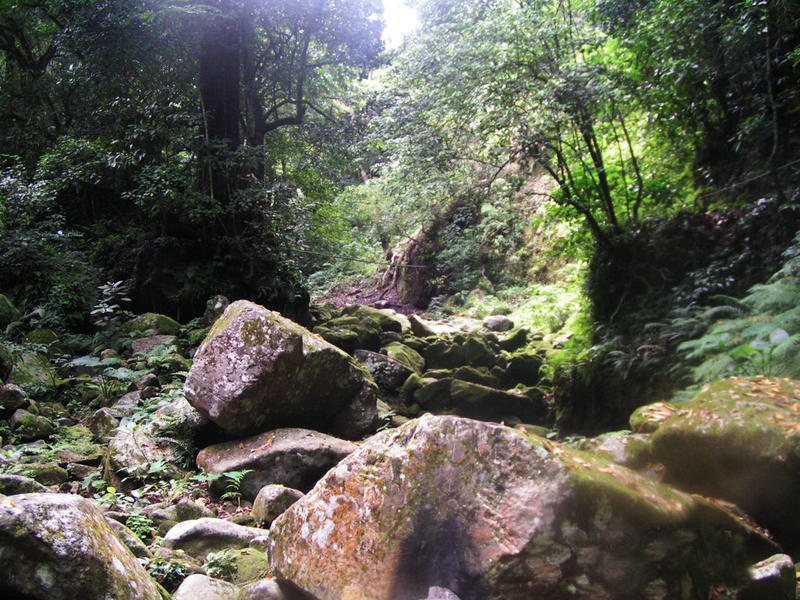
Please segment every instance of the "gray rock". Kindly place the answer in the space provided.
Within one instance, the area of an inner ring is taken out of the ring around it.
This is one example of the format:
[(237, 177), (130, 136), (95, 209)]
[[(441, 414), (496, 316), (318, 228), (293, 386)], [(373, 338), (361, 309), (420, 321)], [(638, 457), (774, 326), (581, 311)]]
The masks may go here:
[(0, 416), (5, 417), (12, 414), (17, 410), (27, 408), (30, 402), (28, 397), (24, 390), (15, 384), (8, 383), (0, 386)]
[(489, 331), (498, 332), (502, 332), (509, 331), (514, 328), (514, 322), (509, 317), (501, 315), (491, 315), (493, 316), (488, 316), (483, 319), (483, 327)]
[(752, 566), (749, 570), (749, 583), (736, 595), (736, 600), (796, 600), (796, 581), (795, 566), (791, 557), (785, 554), (776, 554)]
[(253, 503), (252, 514), (256, 521), (267, 527), (293, 504), (305, 495), (300, 491), (277, 484), (272, 484), (263, 487), (258, 493)]
[(156, 374), (152, 373), (147, 373), (136, 380), (136, 389), (141, 390), (147, 387), (161, 388), (160, 382)]
[(376, 434), (336, 466), (306, 496), (277, 518), (271, 527), (273, 572), (322, 600), (351, 597), (377, 600), (426, 598), (432, 588), (445, 588), (463, 600), (554, 598), (593, 600), (623, 598), (681, 598), (683, 586), (691, 586), (693, 598), (706, 598), (713, 586), (739, 584), (754, 559), (773, 555), (776, 546), (738, 514), (706, 499), (673, 490), (626, 468), (516, 429), (467, 419), (427, 415), (396, 429)]
[(185, 579), (174, 593), (172, 597), (173, 600), (237, 600), (239, 592), (238, 587), (231, 583), (199, 574), (192, 574)]
[(178, 502), (175, 506), (175, 520), (179, 522), (207, 517), (215, 517), (214, 512), (202, 503), (185, 499)]
[[(200, 451), (197, 457), (197, 464), (206, 473), (217, 474), (248, 469), (252, 471), (243, 477), (239, 491), (244, 499), (254, 500), (260, 489), (269, 484), (279, 484), (305, 491), (309, 490), (328, 470), (358, 447), (353, 443), (311, 430), (292, 428), (284, 428), (242, 440), (227, 442), (208, 447)], [(219, 495), (225, 491), (227, 482), (222, 478), (212, 482), (212, 490)]]
[(111, 414), (116, 418), (122, 419), (123, 417), (132, 416), (136, 412), (141, 400), (140, 392), (137, 390), (124, 394), (111, 408)]
[(21, 440), (27, 442), (46, 438), (56, 432), (55, 428), (46, 418), (33, 414), (26, 410), (22, 409), (17, 409), (13, 414), (10, 420), (12, 427)]
[(147, 313), (137, 316), (121, 325), (124, 333), (143, 332), (151, 333), (154, 335), (163, 335), (176, 336), (180, 334), (181, 327), (179, 323), (170, 317), (156, 313)]
[(114, 415), (112, 410), (106, 407), (102, 407), (87, 418), (85, 423), (87, 427), (91, 432), (95, 440), (102, 442), (108, 441), (115, 433), (120, 421)]
[(356, 349), (353, 356), (362, 364), (382, 390), (387, 391), (392, 391), (399, 388), (412, 372), (409, 368), (383, 354), (361, 349)]
[(154, 335), (136, 339), (131, 344), (131, 350), (137, 354), (150, 354), (158, 346), (166, 347), (175, 345), (177, 341), (176, 335)]
[(8, 496), (19, 494), (34, 493), (42, 493), (47, 491), (44, 485), (29, 477), (14, 474), (2, 473), (0, 476), (0, 494)]
[[(152, 422), (140, 425), (126, 419), (121, 424), (113, 438), (109, 441), (108, 458), (108, 464), (112, 471), (122, 478), (136, 477), (142, 479), (148, 476), (164, 478), (176, 478), (180, 476), (180, 470), (174, 463), (178, 461), (178, 457), (175, 446), (162, 440), (157, 426)], [(151, 467), (157, 463), (162, 466), (161, 470), (151, 472)], [(119, 480), (118, 485), (124, 485), (125, 481)]]
[(350, 356), (279, 314), (247, 301), (237, 301), (230, 305), (213, 327), (197, 351), (184, 388), (187, 400), (202, 413), (225, 430), (236, 435), (247, 435), (278, 427), (302, 425), (354, 440), (375, 431), (378, 423), (376, 407), (376, 386), (367, 373)]
[(185, 521), (173, 526), (164, 537), (164, 544), (168, 549), (185, 551), (188, 555), (196, 557), (204, 557), (207, 553), (222, 550), (228, 548), (247, 548), (252, 540), (267, 534), (266, 530), (238, 525), (222, 519), (210, 518), (201, 518), (201, 519)]
[(158, 588), (132, 553), (119, 540), (102, 514), (92, 502), (81, 497), (63, 494), (25, 494), (0, 499), (0, 587), (6, 596), (42, 600), (162, 600)]

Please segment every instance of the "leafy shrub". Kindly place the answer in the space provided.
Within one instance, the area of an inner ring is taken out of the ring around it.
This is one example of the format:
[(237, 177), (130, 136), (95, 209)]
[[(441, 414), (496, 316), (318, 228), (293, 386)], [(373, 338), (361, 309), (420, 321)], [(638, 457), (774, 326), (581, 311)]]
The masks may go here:
[(682, 343), (678, 348), (684, 353), (686, 360), (695, 365), (692, 371), (692, 379), (699, 384), (730, 375), (756, 375), (800, 377), (800, 266), (800, 234), (784, 254), (785, 263), (766, 283), (753, 286), (742, 300), (728, 297), (718, 297), (716, 305), (695, 311), (694, 318), (703, 332), (700, 336)]

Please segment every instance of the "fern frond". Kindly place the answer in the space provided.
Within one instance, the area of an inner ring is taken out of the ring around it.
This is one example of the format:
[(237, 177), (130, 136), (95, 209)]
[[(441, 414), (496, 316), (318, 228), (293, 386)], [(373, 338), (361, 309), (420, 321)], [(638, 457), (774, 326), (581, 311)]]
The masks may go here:
[(713, 356), (702, 363), (692, 370), (692, 374), (694, 381), (699, 383), (716, 380), (732, 374), (736, 369), (736, 361), (727, 354), (721, 353)]
[(708, 321), (715, 321), (723, 319), (734, 319), (744, 317), (747, 313), (746, 309), (736, 306), (722, 305), (708, 308), (701, 313), (701, 318)]
[(761, 312), (776, 312), (786, 310), (797, 306), (800, 302), (800, 284), (781, 281), (768, 284), (760, 284), (752, 287), (743, 301), (754, 311)]

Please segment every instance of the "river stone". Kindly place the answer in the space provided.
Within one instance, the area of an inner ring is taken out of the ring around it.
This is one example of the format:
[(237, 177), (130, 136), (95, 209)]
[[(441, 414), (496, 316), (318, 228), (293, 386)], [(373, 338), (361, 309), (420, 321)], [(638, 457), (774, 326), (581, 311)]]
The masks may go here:
[(0, 473), (0, 494), (8, 496), (12, 495), (30, 493), (42, 493), (47, 491), (46, 487), (31, 477), (16, 474), (4, 473)]
[(237, 600), (239, 591), (235, 585), (226, 581), (212, 578), (205, 575), (197, 574), (192, 574), (183, 581), (173, 595), (171, 600)]
[[(242, 497), (252, 501), (264, 485), (279, 484), (305, 491), (309, 490), (327, 471), (357, 448), (355, 444), (316, 431), (294, 428), (284, 428), (237, 441), (225, 442), (208, 447), (198, 452), (197, 465), (206, 473), (217, 474), (248, 469), (252, 471), (244, 476), (240, 486)], [(212, 483), (212, 491), (219, 494), (225, 491), (225, 479), (218, 479)]]
[(18, 409), (24, 409), (30, 404), (30, 400), (24, 390), (15, 384), (7, 383), (9, 384), (0, 384), (0, 417), (6, 417), (12, 414)]
[(156, 585), (133, 555), (119, 540), (100, 511), (91, 501), (77, 496), (62, 494), (25, 494), (0, 498), (0, 588), (6, 597), (42, 600), (158, 600), (162, 598)]
[(484, 318), (482, 323), (484, 328), (490, 331), (497, 332), (503, 332), (512, 330), (514, 327), (514, 322), (509, 317), (501, 315), (492, 315)]
[[(167, 479), (179, 478), (181, 470), (174, 464), (180, 460), (177, 448), (174, 443), (167, 441), (161, 433), (157, 425), (151, 422), (141, 425), (125, 419), (109, 442), (107, 461), (108, 468), (104, 474), (105, 477), (114, 477), (113, 482), (118, 488), (129, 489), (133, 483), (128, 478), (144, 479), (149, 476)], [(156, 463), (163, 465), (160, 471), (151, 473), (151, 466)]]
[(113, 414), (112, 410), (106, 407), (103, 407), (94, 412), (87, 418), (85, 423), (87, 427), (91, 432), (94, 439), (101, 442), (105, 442), (115, 434), (120, 421)]
[[(666, 408), (659, 406), (660, 422), (650, 419), (648, 428), (656, 428), (641, 451), (652, 463), (663, 465), (664, 481), (689, 491), (724, 499), (735, 503), (771, 532), (790, 554), (800, 549), (800, 392), (800, 381), (786, 379), (748, 378), (731, 377), (709, 384), (692, 400)], [(644, 408), (640, 414), (651, 412)]]
[(389, 392), (396, 390), (400, 387), (412, 372), (408, 367), (383, 354), (361, 349), (354, 351), (354, 357), (370, 374), (381, 390)]
[(46, 438), (55, 433), (56, 430), (49, 420), (44, 417), (34, 414), (24, 409), (17, 409), (11, 417), (10, 422), (16, 434), (22, 441), (27, 442)]
[[(541, 398), (533, 399), (515, 390), (507, 391), (457, 379), (451, 379), (448, 407), (460, 416), (484, 420), (492, 420), (497, 421), (514, 415), (526, 422), (534, 422), (544, 417), (547, 411), (547, 406)], [(434, 409), (438, 407), (429, 405), (425, 408)]]
[(402, 343), (398, 342), (390, 342), (382, 347), (381, 352), (385, 354), (390, 358), (404, 365), (409, 369), (419, 374), (423, 373), (425, 369), (425, 360), (417, 351)]
[(264, 536), (267, 532), (261, 529), (239, 525), (222, 519), (214, 518), (200, 518), (202, 519), (184, 521), (173, 526), (164, 537), (164, 546), (173, 550), (183, 550), (189, 555), (195, 557), (204, 557), (208, 553), (230, 548), (247, 548), (253, 539)]
[(315, 598), (307, 594), (289, 582), (283, 581), (273, 578), (266, 578), (249, 584), (242, 587), (239, 596), (237, 600), (316, 600)]
[(247, 301), (238, 301), (228, 306), (197, 351), (184, 388), (187, 400), (213, 422), (234, 435), (244, 436), (283, 426), (305, 426), (351, 439), (357, 439), (375, 431), (378, 421), (376, 406), (377, 387), (366, 372), (347, 354), (279, 314)]
[(404, 320), (400, 318), (395, 312), (358, 304), (347, 305), (342, 311), (342, 314), (348, 316), (355, 316), (363, 320), (367, 319), (373, 321), (379, 326), (380, 330), (385, 332), (390, 331), (400, 333), (402, 332), (405, 324)]
[(277, 517), (284, 512), (293, 504), (304, 496), (301, 491), (278, 484), (272, 484), (263, 487), (258, 493), (253, 503), (252, 514), (256, 522), (260, 523), (268, 527)]
[(177, 341), (177, 337), (173, 335), (154, 335), (134, 339), (131, 344), (131, 351), (137, 354), (144, 354), (144, 355), (152, 353), (154, 349), (160, 346), (166, 348), (175, 346)]
[(752, 566), (749, 570), (750, 580), (738, 594), (735, 600), (796, 600), (797, 587), (795, 566), (790, 556), (783, 554), (776, 554)]
[(413, 600), (426, 597), (431, 587), (447, 588), (463, 600), (527, 600), (534, 598), (614, 599), (619, 598), (706, 598), (712, 586), (743, 583), (749, 564), (774, 553), (775, 545), (745, 521), (743, 517), (705, 499), (671, 489), (620, 466), (512, 428), (455, 417), (426, 415), (401, 427), (375, 435), (328, 473), (313, 490), (271, 524), (273, 570), (322, 600)]
[(181, 326), (177, 321), (165, 315), (156, 313), (147, 313), (137, 316), (121, 325), (123, 333), (144, 332), (148, 332), (154, 335), (178, 336), (180, 334)]

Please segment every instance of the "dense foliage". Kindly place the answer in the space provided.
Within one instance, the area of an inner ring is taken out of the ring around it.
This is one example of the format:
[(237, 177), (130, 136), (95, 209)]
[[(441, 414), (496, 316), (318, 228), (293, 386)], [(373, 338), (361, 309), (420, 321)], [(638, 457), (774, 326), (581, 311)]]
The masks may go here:
[[(212, 293), (247, 296), (299, 316), (307, 302), (300, 269), (312, 262), (302, 253), (323, 230), (319, 216), (337, 189), (359, 176), (346, 149), (360, 130), (359, 102), (349, 89), (376, 62), (380, 48), (380, 5), (375, 1), (353, 0), (342, 3), (154, 0), (123, 2), (39, 0), (32, 2), (6, 2), (0, 9), (0, 152), (4, 168), (0, 215), (3, 229), (0, 285), (28, 311), (37, 307), (55, 310), (50, 320), (64, 320), (79, 306), (55, 306), (48, 294), (68, 283), (84, 290), (80, 309), (92, 306), (92, 290), (106, 279), (132, 281), (135, 306), (190, 317), (199, 313)], [(40, 273), (37, 290), (22, 274)]]

